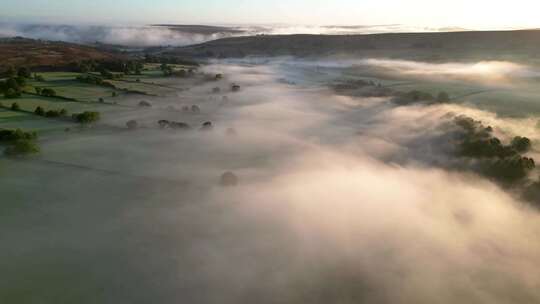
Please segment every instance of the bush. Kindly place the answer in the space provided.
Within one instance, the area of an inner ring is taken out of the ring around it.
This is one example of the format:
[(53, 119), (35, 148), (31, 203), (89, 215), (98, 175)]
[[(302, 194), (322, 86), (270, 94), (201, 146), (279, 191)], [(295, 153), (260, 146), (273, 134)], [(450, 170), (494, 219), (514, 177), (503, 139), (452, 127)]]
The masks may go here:
[(20, 109), (20, 107), (18, 103), (12, 103), (11, 108), (11, 110), (15, 111), (19, 111)]

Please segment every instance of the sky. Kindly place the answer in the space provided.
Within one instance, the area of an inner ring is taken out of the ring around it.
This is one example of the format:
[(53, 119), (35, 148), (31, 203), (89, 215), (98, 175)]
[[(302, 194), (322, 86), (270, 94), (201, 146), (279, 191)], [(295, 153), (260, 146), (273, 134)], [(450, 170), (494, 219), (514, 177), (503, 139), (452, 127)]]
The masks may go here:
[(114, 0), (2, 0), (2, 9), (0, 13), (0, 21), (67, 23), (147, 24), (153, 23), (202, 24), (269, 24), (276, 23), (318, 25), (360, 25), (401, 24), (419, 26), (442, 27), (448, 26), (480, 29), (499, 28), (540, 28), (540, 19), (538, 15), (540, 8), (540, 1), (528, 0), (502, 1), (498, 0), (453, 0), (449, 1), (411, 0), (407, 1), (393, 0), (366, 1), (362, 0), (230, 0)]

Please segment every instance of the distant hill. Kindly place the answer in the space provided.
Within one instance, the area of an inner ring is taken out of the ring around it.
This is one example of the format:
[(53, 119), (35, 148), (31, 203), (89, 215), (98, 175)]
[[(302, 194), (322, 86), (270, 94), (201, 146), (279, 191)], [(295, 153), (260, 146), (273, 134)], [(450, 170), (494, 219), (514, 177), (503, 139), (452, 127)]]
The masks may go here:
[(540, 30), (523, 30), (521, 31), (474, 31), (435, 33), (408, 33), (357, 35), (284, 35), (268, 36), (264, 35), (245, 37), (226, 38), (186, 47), (180, 47), (168, 50), (165, 54), (184, 57), (219, 58), (231, 58), (249, 56), (298, 56), (302, 57), (317, 56), (351, 56), (384, 57), (410, 59), (419, 59), (433, 61), (478, 59), (483, 60), (506, 60), (510, 59), (518, 61), (540, 60)]
[(122, 58), (122, 54), (81, 45), (63, 42), (56, 42), (37, 40), (22, 38), (2, 38), (0, 41), (0, 71), (9, 66), (23, 66), (39, 68), (50, 68), (67, 66), (72, 63), (84, 60), (108, 60)]
[(154, 24), (153, 27), (164, 27), (176, 31), (190, 34), (194, 34), (209, 35), (222, 33), (223, 34), (237, 34), (244, 33), (244, 31), (237, 28), (231, 27), (218, 26), (198, 25), (186, 25), (164, 24)]

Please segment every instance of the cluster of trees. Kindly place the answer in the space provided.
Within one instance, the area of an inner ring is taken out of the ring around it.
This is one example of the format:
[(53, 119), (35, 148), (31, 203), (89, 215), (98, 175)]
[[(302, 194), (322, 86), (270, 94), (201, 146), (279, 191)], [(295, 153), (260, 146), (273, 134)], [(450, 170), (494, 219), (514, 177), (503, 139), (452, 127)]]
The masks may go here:
[(0, 93), (2, 93), (3, 94), (5, 98), (15, 98), (20, 97), (22, 92), (22, 88), (26, 85), (26, 79), (21, 77), (10, 77), (4, 81), (0, 81)]
[(88, 60), (86, 61), (82, 61), (77, 63), (75, 70), (82, 73), (96, 72), (100, 72), (103, 70), (119, 73), (129, 74), (136, 75), (140, 75), (144, 68), (143, 63), (139, 60), (112, 60), (100, 61)]
[(26, 67), (21, 67), (17, 69), (10, 67), (6, 73), (7, 79), (3, 81), (0, 81), (0, 93), (4, 95), (5, 98), (17, 98), (21, 96), (23, 88), (26, 84), (27, 79), (32, 78), (32, 74), (30, 70)]
[(0, 143), (7, 144), (8, 146), (3, 153), (7, 156), (21, 156), (38, 153), (40, 151), (39, 147), (36, 143), (37, 135), (35, 132), (25, 132), (19, 129), (14, 130), (0, 129)]
[(165, 120), (162, 120), (158, 121), (158, 124), (161, 129), (169, 128), (173, 129), (186, 130), (190, 130), (191, 128), (192, 127), (188, 124), (183, 122), (178, 122)]
[(82, 113), (73, 114), (72, 117), (76, 122), (83, 124), (88, 124), (96, 122), (100, 120), (100, 113), (98, 112), (90, 111), (86, 111)]
[(450, 102), (450, 97), (448, 93), (443, 91), (439, 92), (436, 97), (430, 93), (417, 90), (407, 92), (403, 93), (399, 93), (394, 97), (393, 101), (400, 105), (405, 105), (417, 103), (422, 102), (430, 104), (437, 103), (446, 103)]
[(119, 72), (111, 72), (110, 70), (103, 68), (101, 68), (99, 72), (103, 78), (112, 80), (117, 79), (121, 79), (124, 75), (123, 73)]
[(44, 78), (40, 75), (34, 74), (33, 76), (29, 68), (25, 67), (21, 67), (17, 69), (10, 67), (6, 73), (7, 79), (3, 81), (0, 81), (0, 94), (3, 94), (5, 98), (17, 98), (21, 96), (24, 86), (26, 86), (27, 79), (33, 78), (37, 81), (44, 81)]
[(12, 143), (19, 140), (33, 140), (37, 139), (37, 133), (35, 132), (25, 132), (20, 129), (13, 130), (5, 129), (0, 129), (0, 143)]
[(45, 111), (41, 106), (37, 106), (34, 112), (36, 115), (51, 118), (65, 117), (69, 114), (68, 113), (66, 109), (55, 110), (51, 110)]
[[(191, 130), (192, 128), (189, 124), (182, 122), (178, 122), (166, 120), (160, 120), (159, 119), (158, 124), (161, 129), (169, 128), (171, 129), (184, 130)], [(212, 122), (208, 121), (204, 122), (199, 130), (204, 131), (208, 131), (213, 129), (213, 125)]]
[(526, 157), (522, 155), (531, 149), (531, 142), (529, 138), (517, 136), (508, 145), (504, 145), (497, 137), (493, 136), (493, 128), (484, 126), (481, 122), (465, 116), (460, 116), (455, 119), (455, 124), (459, 126), (462, 131), (458, 145), (458, 155), (478, 160), (481, 166), (481, 172), (490, 177), (503, 182), (514, 182), (525, 178), (531, 170), (535, 169), (535, 161), (531, 158)]
[(367, 87), (376, 87), (381, 88), (382, 86), (380, 83), (378, 84), (371, 80), (367, 81), (362, 79), (358, 79), (356, 80), (350, 80), (332, 85), (332, 88), (338, 92), (343, 91), (354, 90), (361, 89)]
[(171, 76), (184, 78), (190, 76), (194, 74), (194, 70), (192, 69), (185, 69), (175, 70), (174, 67), (167, 64), (163, 62), (160, 66), (160, 70), (162, 71), (164, 76), (170, 77)]
[(106, 86), (112, 87), (113, 85), (106, 81), (105, 81), (100, 77), (89, 74), (84, 74), (86, 75), (80, 75), (76, 77), (76, 80), (82, 82), (90, 84)]
[(47, 88), (35, 87), (35, 91), (37, 95), (48, 97), (53, 97), (57, 96), (57, 94), (55, 90), (51, 88)]

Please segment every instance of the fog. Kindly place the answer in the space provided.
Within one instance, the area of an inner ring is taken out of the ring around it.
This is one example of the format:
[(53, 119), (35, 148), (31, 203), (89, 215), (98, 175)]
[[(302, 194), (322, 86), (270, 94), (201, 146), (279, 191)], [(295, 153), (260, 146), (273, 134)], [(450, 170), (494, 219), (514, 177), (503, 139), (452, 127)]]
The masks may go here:
[(40, 24), (0, 23), (0, 37), (13, 37), (18, 36), (27, 38), (80, 43), (100, 43), (138, 47), (163, 46), (182, 46), (200, 43), (222, 38), (241, 36), (260, 35), (314, 34), (332, 34), (339, 35), (384, 33), (393, 32), (431, 32), (459, 30), (463, 29), (413, 27), (396, 24), (382, 25), (346, 26), (286, 25), (282, 24), (266, 25), (240, 25), (210, 26), (201, 32), (200, 26), (183, 26), (178, 28), (163, 26), (142, 26), (132, 25), (128, 26), (116, 25), (74, 25)]
[[(149, 98), (153, 108), (104, 112), (104, 120), (94, 129), (43, 138), (43, 156), (27, 162), (2, 160), (0, 191), (11, 200), (0, 217), (0, 235), (4, 248), (0, 253), (0, 267), (11, 280), (0, 280), (0, 299), (19, 302), (138, 303), (244, 303), (248, 302), (287, 303), (532, 303), (540, 301), (540, 272), (536, 266), (540, 258), (540, 217), (538, 211), (518, 199), (514, 192), (471, 172), (454, 155), (455, 116), (464, 114), (491, 125), (504, 141), (516, 135), (531, 136), (536, 152), (537, 129), (534, 117), (509, 118), (466, 104), (450, 104), (397, 106), (387, 97), (368, 98), (338, 95), (325, 84), (335, 81), (335, 74), (316, 75), (297, 68), (321, 64), (283, 59), (257, 62), (216, 61), (200, 69), (207, 74), (224, 73), (225, 79), (219, 82), (193, 82), (189, 90), (179, 91), (164, 98)], [(529, 73), (529, 68), (511, 63), (433, 64), (369, 59), (362, 62), (401, 77), (427, 75), (497, 83), (499, 79)], [(182, 121), (196, 128), (189, 131), (159, 130), (158, 119)], [(224, 187), (219, 184), (220, 176), (229, 170), (239, 178), (238, 186)], [(195, 104), (201, 107), (200, 115), (167, 109)], [(133, 131), (122, 130), (129, 119), (135, 119), (144, 127)], [(353, 68), (359, 63), (327, 62), (330, 67)], [(213, 131), (197, 130), (204, 121), (213, 121)], [(229, 89), (231, 82), (241, 85), (241, 91), (233, 94)], [(136, 105), (141, 98), (127, 98), (121, 103)], [(223, 90), (219, 95), (210, 93), (216, 85)]]

